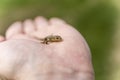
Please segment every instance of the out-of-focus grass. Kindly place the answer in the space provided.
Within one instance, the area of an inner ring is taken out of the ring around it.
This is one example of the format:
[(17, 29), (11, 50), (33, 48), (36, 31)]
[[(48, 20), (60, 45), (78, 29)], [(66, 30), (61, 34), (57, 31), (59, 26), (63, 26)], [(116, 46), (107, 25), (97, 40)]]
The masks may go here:
[(108, 62), (107, 63), (107, 59), (109, 55), (109, 51), (111, 48), (111, 40), (114, 30), (114, 23), (117, 15), (116, 10), (112, 3), (109, 2), (109, 0), (108, 1), (96, 0), (0, 0), (0, 33), (3, 34), (8, 26), (12, 23), (17, 20), (23, 20), (27, 18), (33, 18), (39, 15), (45, 16), (45, 17), (49, 18), (54, 17), (58, 17), (63, 19), (80, 31), (86, 39), (91, 49), (92, 54), (93, 58), (93, 63), (95, 71), (96, 79), (97, 80), (106, 80), (107, 76), (108, 78), (109, 70), (111, 69)]
[(108, 77), (108, 80), (120, 80), (120, 4), (119, 6), (120, 0), (112, 0), (112, 3), (114, 3), (116, 7), (118, 12), (118, 16), (116, 22), (116, 26), (115, 24), (116, 29), (113, 37), (113, 46), (114, 46), (112, 50), (111, 51), (112, 54), (111, 55), (109, 58), (109, 62), (110, 62), (112, 67), (111, 68), (110, 77)]

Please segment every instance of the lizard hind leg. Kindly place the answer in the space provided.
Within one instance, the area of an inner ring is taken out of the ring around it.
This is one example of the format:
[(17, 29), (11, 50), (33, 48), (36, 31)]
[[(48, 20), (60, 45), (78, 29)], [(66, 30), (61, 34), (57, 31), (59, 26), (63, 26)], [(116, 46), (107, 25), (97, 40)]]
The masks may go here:
[(48, 44), (48, 41), (42, 41), (44, 42), (40, 42), (43, 44)]

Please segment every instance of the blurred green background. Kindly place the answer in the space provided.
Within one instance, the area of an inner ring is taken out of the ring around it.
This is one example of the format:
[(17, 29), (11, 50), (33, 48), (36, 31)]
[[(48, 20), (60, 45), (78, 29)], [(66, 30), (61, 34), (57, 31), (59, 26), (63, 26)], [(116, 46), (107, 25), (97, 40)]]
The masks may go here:
[(72, 25), (78, 30), (80, 31), (87, 41), (91, 49), (93, 62), (95, 73), (96, 80), (110, 80), (108, 79), (112, 73), (111, 70), (112, 69), (111, 64), (113, 62), (109, 62), (110, 51), (112, 48), (112, 40), (115, 30), (115, 23), (117, 19), (117, 14), (118, 16), (117, 10), (115, 5), (112, 1), (108, 0), (0, 0), (0, 34), (4, 34), (5, 31), (8, 27), (11, 24), (15, 21), (24, 20), (28, 18), (32, 18), (32, 19), (39, 15), (42, 16), (47, 17), (48, 19), (52, 17), (58, 17), (65, 20), (67, 22)]

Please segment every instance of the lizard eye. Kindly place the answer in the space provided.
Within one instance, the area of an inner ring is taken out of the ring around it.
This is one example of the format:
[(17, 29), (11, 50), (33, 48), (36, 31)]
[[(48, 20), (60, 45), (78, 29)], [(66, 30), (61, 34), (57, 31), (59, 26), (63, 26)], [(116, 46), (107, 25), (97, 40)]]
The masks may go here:
[(58, 37), (56, 37), (56, 39), (61, 39)]
[(56, 36), (55, 38), (56, 40), (61, 41), (62, 39), (60, 36)]

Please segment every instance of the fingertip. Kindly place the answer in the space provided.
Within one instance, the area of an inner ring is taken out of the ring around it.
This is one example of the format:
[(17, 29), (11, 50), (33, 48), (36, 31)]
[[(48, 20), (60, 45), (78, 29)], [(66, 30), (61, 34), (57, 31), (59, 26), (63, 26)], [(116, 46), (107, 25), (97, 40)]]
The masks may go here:
[(4, 41), (6, 39), (4, 37), (0, 35), (0, 42)]
[(22, 24), (22, 22), (18, 21), (16, 22), (11, 25), (10, 26), (7, 30), (5, 36), (6, 34), (6, 37), (7, 39), (16, 34), (18, 34), (23, 33)]
[(48, 22), (47, 19), (41, 16), (37, 16), (39, 17), (36, 17), (34, 21), (37, 28), (40, 29), (43, 27), (44, 27), (48, 26)]
[(31, 32), (35, 31), (35, 26), (32, 20), (30, 19), (28, 19), (24, 21), (23, 24), (24, 31), (26, 34), (30, 34)]
[(63, 20), (55, 17), (53, 18), (52, 18), (48, 21), (52, 24), (57, 24), (57, 25), (61, 24), (65, 24), (67, 23)]

